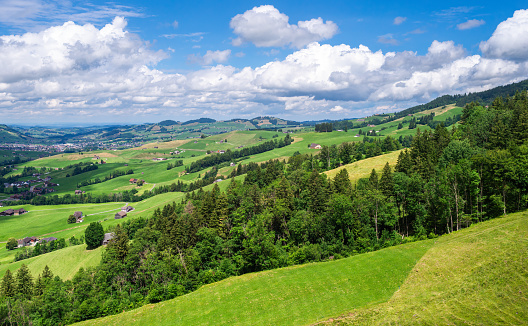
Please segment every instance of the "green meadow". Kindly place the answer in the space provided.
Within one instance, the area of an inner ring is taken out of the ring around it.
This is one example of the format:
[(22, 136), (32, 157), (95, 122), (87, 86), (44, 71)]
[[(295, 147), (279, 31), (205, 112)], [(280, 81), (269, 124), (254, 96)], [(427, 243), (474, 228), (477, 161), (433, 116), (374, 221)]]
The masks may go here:
[(62, 279), (71, 279), (80, 268), (94, 267), (98, 265), (101, 259), (102, 252), (105, 248), (101, 247), (93, 250), (86, 250), (86, 245), (77, 245), (58, 250), (35, 257), (9, 264), (4, 264), (0, 265), (0, 277), (2, 277), (8, 269), (14, 272), (23, 264), (27, 265), (34, 278), (41, 273), (46, 265), (48, 266), (55, 276), (58, 276)]
[(528, 211), (473, 225), (469, 228), (436, 239), (434, 245), (415, 266), (399, 290), (386, 303), (349, 311), (346, 315), (329, 320), (324, 324), (343, 325), (425, 325), (524, 325), (528, 319), (527, 295), (528, 291), (528, 262), (526, 254), (528, 250)]
[(335, 169), (323, 172), (331, 179), (334, 179), (337, 174), (343, 169), (346, 169), (349, 175), (351, 182), (354, 183), (361, 178), (365, 178), (369, 176), (373, 169), (380, 173), (387, 162), (393, 170), (397, 162), (398, 157), (401, 151), (401, 150), (374, 157), (364, 159), (364, 160), (354, 162)]

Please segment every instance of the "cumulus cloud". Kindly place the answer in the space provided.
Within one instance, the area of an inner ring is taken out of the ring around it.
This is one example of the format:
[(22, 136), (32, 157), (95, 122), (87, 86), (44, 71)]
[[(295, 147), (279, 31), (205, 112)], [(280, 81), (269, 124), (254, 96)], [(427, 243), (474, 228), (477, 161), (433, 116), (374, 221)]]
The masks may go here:
[(224, 63), (229, 59), (231, 52), (231, 50), (226, 50), (220, 51), (221, 50), (213, 51), (208, 50), (205, 55), (202, 56), (194, 54), (189, 56), (188, 60), (192, 63), (196, 63), (202, 65), (210, 65), (214, 63)]
[(84, 71), (104, 70), (111, 71), (128, 68), (139, 63), (145, 64), (156, 63), (166, 57), (163, 53), (150, 51), (139, 39), (124, 30), (127, 24), (124, 18), (116, 17), (111, 24), (108, 24), (99, 30), (91, 24), (77, 25), (72, 22), (65, 23), (61, 26), (52, 27), (38, 33), (28, 33), (21, 35), (8, 35), (0, 36), (0, 82), (15, 82), (23, 80), (27, 81), (46, 77), (65, 76)]
[(394, 18), (393, 23), (395, 25), (399, 25), (406, 21), (407, 19), (407, 17), (403, 17), (399, 16)]
[[(269, 114), (295, 118), (308, 115), (311, 119), (360, 115), (366, 115), (382, 108), (403, 108), (430, 100), (440, 95), (478, 91), (524, 79), (528, 76), (528, 60), (521, 36), (525, 26), (517, 11), (514, 17), (502, 23), (488, 40), (480, 44), (484, 55), (468, 55), (463, 47), (451, 41), (433, 41), (424, 55), (412, 51), (390, 52), (374, 51), (363, 45), (358, 46), (311, 43), (281, 60), (277, 59), (257, 67), (236, 68), (225, 64), (231, 54), (230, 50), (209, 52), (193, 57), (205, 66), (184, 74), (164, 72), (155, 68), (157, 63), (167, 57), (165, 53), (151, 50), (146, 42), (126, 30), (126, 20), (119, 17), (100, 29), (88, 24), (80, 25), (70, 22), (35, 33), (0, 36), (0, 121), (41, 121), (49, 116), (74, 119), (79, 114), (99, 122), (106, 117), (121, 121), (154, 121), (166, 118), (183, 120), (206, 114), (219, 118), (250, 117)], [(504, 43), (506, 39), (512, 40), (512, 44)], [(521, 30), (514, 33), (514, 27)]]
[(462, 30), (472, 29), (480, 26), (486, 23), (485, 22), (484, 20), (471, 19), (473, 20), (469, 20), (463, 23), (461, 23), (457, 25), (457, 29)]
[(500, 23), (489, 40), (480, 43), (480, 49), (485, 56), (492, 58), (500, 58), (516, 60), (528, 60), (528, 39), (526, 36), (528, 32), (528, 10), (519, 10), (514, 13), (513, 17), (509, 18), (505, 21)]
[(233, 44), (238, 46), (246, 42), (252, 43), (258, 47), (279, 47), (288, 46), (294, 48), (301, 48), (310, 43), (313, 42), (332, 38), (338, 31), (338, 26), (331, 21), (324, 22), (322, 18), (318, 18), (305, 21), (300, 21), (296, 24), (289, 24), (289, 17), (281, 12), (271, 5), (265, 5), (249, 10), (242, 14), (237, 15), (231, 19), (230, 26), (238, 37), (233, 40)]

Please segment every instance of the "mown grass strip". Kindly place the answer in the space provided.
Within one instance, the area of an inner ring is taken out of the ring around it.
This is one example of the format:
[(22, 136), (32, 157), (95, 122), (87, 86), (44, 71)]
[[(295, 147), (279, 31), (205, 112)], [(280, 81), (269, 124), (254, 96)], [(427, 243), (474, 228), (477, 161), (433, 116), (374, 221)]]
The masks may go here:
[(516, 325), (525, 324), (528, 320), (528, 211), (509, 215), (509, 216), (478, 224), (466, 229), (439, 238), (436, 243), (417, 264), (399, 291), (386, 303), (369, 308), (353, 310), (346, 316), (329, 320), (327, 324), (342, 325), (355, 324), (384, 325), (392, 324), (405, 325), (446, 325), (450, 324), (463, 325), (487, 325), (510, 324)]

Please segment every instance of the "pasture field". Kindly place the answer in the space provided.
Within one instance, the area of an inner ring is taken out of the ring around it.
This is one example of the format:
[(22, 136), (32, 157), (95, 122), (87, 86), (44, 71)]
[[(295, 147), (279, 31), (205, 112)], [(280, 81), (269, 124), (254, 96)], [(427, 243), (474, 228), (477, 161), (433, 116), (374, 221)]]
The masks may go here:
[(386, 163), (389, 163), (390, 167), (394, 169), (399, 155), (402, 150), (398, 150), (390, 153), (357, 161), (332, 170), (326, 171), (324, 172), (330, 179), (334, 179), (337, 174), (343, 169), (347, 170), (350, 179), (353, 184), (357, 182), (361, 178), (368, 178), (373, 169), (375, 169), (379, 176), (380, 175)]
[[(18, 239), (29, 236), (39, 236), (53, 233), (54, 232), (74, 228), (78, 228), (87, 225), (91, 222), (98, 221), (107, 218), (113, 217), (125, 203), (114, 203), (90, 204), (82, 204), (43, 206), (24, 205), (19, 207), (13, 206), (14, 209), (19, 208), (27, 209), (28, 213), (18, 216), (0, 216), (0, 222), (2, 226), (0, 229), (0, 241), (7, 241), (8, 238), (13, 237)], [(75, 224), (67, 224), (67, 218), (76, 211), (82, 211), (86, 216), (83, 223)]]
[(394, 325), (518, 325), (525, 324), (528, 319), (527, 295), (528, 291), (528, 261), (526, 255), (528, 251), (528, 212), (524, 211), (474, 225), (469, 228), (436, 239), (434, 246), (419, 261), (399, 290), (386, 303), (352, 311), (347, 315), (329, 320), (323, 324), (342, 325), (385, 325), (389, 324)]
[(0, 277), (2, 277), (8, 269), (14, 272), (24, 263), (29, 269), (33, 277), (36, 278), (38, 274), (41, 274), (46, 264), (50, 269), (54, 275), (66, 280), (71, 279), (80, 268), (94, 267), (99, 264), (104, 247), (102, 247), (92, 250), (86, 250), (86, 244), (69, 247), (24, 260), (8, 264), (4, 264), (0, 265)]
[[(113, 202), (109, 203), (89, 204), (79, 204), (44, 206), (22, 205), (24, 206), (13, 206), (13, 208), (23, 208), (30, 212), (19, 216), (1, 216), (0, 219), (0, 242), (6, 242), (11, 236), (18, 239), (29, 236), (44, 236), (51, 235), (55, 237), (70, 237), (73, 235), (79, 235), (84, 233), (84, 229), (92, 222), (96, 222), (101, 221), (105, 229), (109, 226), (124, 221), (122, 220), (114, 220), (115, 215), (126, 203), (122, 202)], [(156, 208), (161, 208), (165, 205), (174, 201), (179, 201), (186, 194), (177, 192), (173, 192), (157, 195), (136, 203), (128, 203), (136, 209), (127, 214), (127, 218), (132, 218), (140, 216), (147, 217), (151, 215)], [(81, 211), (85, 216), (83, 223), (67, 224), (67, 217), (77, 211)], [(2, 256), (0, 251), (0, 261)]]
[(233, 277), (213, 284), (207, 285), (192, 293), (158, 304), (150, 305), (118, 315), (84, 322), (79, 325), (121, 325), (126, 324), (149, 325), (300, 325), (312, 323), (332, 316), (338, 311), (346, 311), (353, 307), (359, 307), (388, 300), (407, 276), (420, 257), (433, 245), (433, 241), (429, 240), (389, 248), (340, 260), (296, 266)]

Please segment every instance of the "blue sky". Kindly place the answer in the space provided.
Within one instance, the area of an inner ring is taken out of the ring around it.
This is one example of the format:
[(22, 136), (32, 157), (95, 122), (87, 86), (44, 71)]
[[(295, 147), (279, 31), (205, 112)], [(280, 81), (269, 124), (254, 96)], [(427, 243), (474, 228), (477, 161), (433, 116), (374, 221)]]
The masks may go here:
[(211, 117), (219, 120), (238, 117), (249, 118), (261, 115), (271, 115), (295, 120), (340, 119), (394, 111), (431, 100), (440, 95), (478, 91), (528, 78), (528, 12), (525, 1), (485, 1), (402, 2), (390, 1), (365, 2), (343, 1), (165, 1), (89, 2), (33, 0), (0, 0), (0, 122), (10, 124), (76, 123), (143, 123), (171, 119), (183, 121), (199, 117)]

